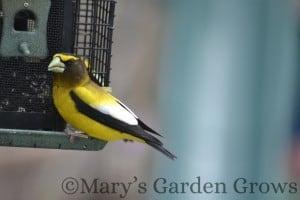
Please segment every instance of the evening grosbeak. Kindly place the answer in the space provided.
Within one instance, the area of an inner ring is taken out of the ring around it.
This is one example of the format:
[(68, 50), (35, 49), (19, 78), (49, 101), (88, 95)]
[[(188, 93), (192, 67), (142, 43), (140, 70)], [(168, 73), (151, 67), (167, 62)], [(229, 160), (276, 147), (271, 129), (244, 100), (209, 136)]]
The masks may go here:
[(125, 105), (120, 101), (91, 80), (87, 71), (89, 64), (87, 60), (71, 54), (65, 53), (58, 53), (54, 55), (48, 67), (48, 71), (54, 72), (53, 87), (53, 100), (56, 108), (64, 120), (75, 128), (91, 137), (107, 141), (113, 141), (121, 139), (135, 141), (148, 144), (164, 154), (171, 159), (175, 159), (177, 157), (163, 147), (163, 143), (153, 135), (160, 136), (160, 134), (155, 131), (143, 122)]

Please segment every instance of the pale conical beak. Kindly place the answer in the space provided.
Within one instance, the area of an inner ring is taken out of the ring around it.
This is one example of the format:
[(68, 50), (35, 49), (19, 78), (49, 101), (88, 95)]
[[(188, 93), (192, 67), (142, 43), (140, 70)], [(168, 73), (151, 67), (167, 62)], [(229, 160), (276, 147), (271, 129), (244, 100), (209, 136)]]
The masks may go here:
[(59, 57), (54, 57), (48, 66), (48, 71), (51, 71), (57, 73), (63, 73), (65, 69), (65, 67), (66, 67), (64, 63), (62, 62), (61, 61)]

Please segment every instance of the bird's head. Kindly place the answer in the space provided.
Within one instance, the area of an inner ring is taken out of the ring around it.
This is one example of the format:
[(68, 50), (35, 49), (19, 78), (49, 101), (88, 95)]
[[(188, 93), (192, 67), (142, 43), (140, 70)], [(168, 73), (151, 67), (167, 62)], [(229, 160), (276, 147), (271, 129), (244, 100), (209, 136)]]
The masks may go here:
[(89, 64), (87, 59), (79, 57), (75, 55), (67, 53), (58, 53), (53, 56), (53, 58), (48, 66), (48, 71), (55, 72), (53, 73), (59, 74), (67, 80), (67, 81), (77, 83), (75, 82), (79, 82), (85, 78), (89, 76), (88, 75), (87, 69), (89, 68)]

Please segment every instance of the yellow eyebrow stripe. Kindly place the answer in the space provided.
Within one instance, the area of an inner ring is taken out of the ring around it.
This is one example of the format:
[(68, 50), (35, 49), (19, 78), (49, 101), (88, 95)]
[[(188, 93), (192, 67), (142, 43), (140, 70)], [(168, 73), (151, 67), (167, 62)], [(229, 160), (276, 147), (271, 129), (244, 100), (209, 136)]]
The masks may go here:
[(56, 54), (52, 57), (59, 57), (63, 63), (64, 62), (65, 62), (69, 60), (78, 60), (79, 58), (73, 55), (69, 54), (63, 54), (59, 53), (57, 54)]

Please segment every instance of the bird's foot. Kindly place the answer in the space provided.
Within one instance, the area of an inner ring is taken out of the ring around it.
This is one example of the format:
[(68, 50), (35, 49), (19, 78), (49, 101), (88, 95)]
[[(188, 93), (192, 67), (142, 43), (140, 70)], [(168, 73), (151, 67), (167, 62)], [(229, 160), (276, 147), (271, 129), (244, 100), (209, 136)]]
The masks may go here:
[(85, 134), (82, 132), (77, 130), (73, 130), (69, 128), (67, 128), (63, 131), (70, 136), (69, 141), (72, 143), (74, 143), (75, 138), (78, 137), (88, 139), (89, 137)]
[(133, 140), (125, 139), (122, 140), (127, 143), (128, 142), (132, 142), (130, 143), (135, 142)]

